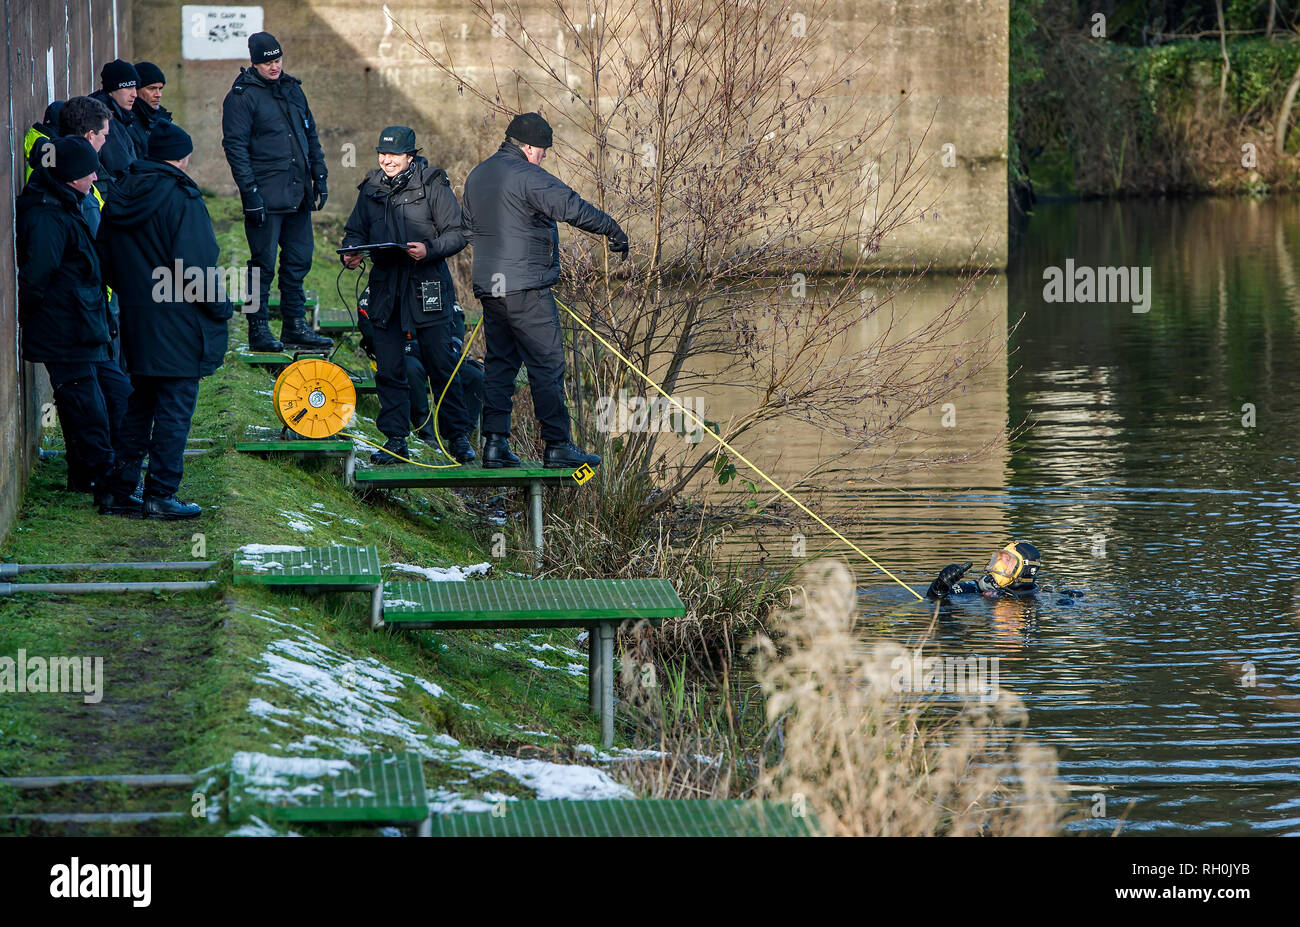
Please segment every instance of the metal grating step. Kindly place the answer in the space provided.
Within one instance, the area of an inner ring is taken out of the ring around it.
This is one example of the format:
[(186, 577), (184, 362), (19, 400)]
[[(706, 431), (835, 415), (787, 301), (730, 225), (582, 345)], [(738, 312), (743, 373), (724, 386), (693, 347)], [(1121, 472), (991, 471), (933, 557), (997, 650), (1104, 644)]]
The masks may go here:
[(346, 455), (352, 452), (353, 446), (351, 440), (341, 439), (303, 439), (270, 438), (235, 442), (235, 451), (246, 453), (271, 453), (278, 452), (309, 453), (329, 455)]
[(394, 487), (520, 486), (535, 483), (548, 483), (554, 485), (580, 485), (573, 476), (577, 471), (570, 469), (545, 469), (536, 462), (525, 462), (525, 467), (490, 469), (463, 466), (445, 469), (430, 469), (403, 464), (358, 468), (353, 477), (356, 484), (376, 488)]
[(812, 816), (796, 816), (787, 803), (732, 800), (639, 800), (551, 801), (529, 800), (502, 803), (503, 815), (458, 813), (434, 817), (432, 835), (447, 837), (561, 836), (580, 837), (651, 836), (677, 837), (772, 836), (792, 837), (813, 836), (819, 834)]
[(669, 581), (662, 579), (598, 580), (497, 580), (466, 582), (413, 582), (387, 583), (384, 588), (384, 623), (408, 627), (424, 624), (438, 628), (583, 627), (602, 621), (642, 618), (652, 620), (685, 615), (685, 608)]
[(317, 331), (327, 332), (350, 331), (357, 327), (355, 317), (345, 309), (325, 309), (317, 308), (313, 318), (313, 325)]
[(327, 587), (343, 590), (374, 589), (382, 582), (377, 548), (373, 546), (341, 546), (336, 546), (260, 552), (240, 548), (234, 552), (234, 581), (236, 585)]
[(354, 756), (323, 762), (318, 756), (300, 761), (308, 774), (294, 774), (295, 758), (269, 757), (258, 754), (236, 754), (231, 763), (229, 817), (236, 823), (255, 815), (266, 820), (304, 822), (421, 822), (429, 816), (421, 758), (415, 754), (402, 754)]

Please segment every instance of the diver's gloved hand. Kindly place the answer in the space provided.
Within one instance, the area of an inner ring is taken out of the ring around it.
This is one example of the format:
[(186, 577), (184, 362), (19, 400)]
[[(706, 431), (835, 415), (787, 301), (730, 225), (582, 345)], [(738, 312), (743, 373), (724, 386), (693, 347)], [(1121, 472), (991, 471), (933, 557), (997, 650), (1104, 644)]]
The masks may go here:
[(968, 561), (961, 565), (951, 564), (944, 568), (938, 575), (927, 591), (927, 595), (933, 598), (943, 598), (949, 594), (953, 586), (957, 584), (974, 563)]

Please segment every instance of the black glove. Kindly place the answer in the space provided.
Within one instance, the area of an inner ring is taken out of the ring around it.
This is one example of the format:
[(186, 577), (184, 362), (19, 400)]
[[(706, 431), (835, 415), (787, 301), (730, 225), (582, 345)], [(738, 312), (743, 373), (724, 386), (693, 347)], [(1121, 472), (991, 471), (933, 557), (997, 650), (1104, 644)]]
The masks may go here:
[(629, 241), (627, 236), (620, 227), (615, 233), (608, 236), (609, 245), (610, 251), (616, 254), (627, 255), (629, 248)]
[(314, 192), (315, 204), (313, 208), (314, 211), (319, 211), (323, 209), (327, 201), (328, 193), (326, 178), (323, 176), (314, 180)]
[(948, 595), (953, 586), (957, 584), (972, 566), (972, 561), (960, 565), (951, 563), (940, 572), (928, 590), (927, 595), (937, 598), (942, 598)]
[(373, 338), (371, 336), (363, 334), (360, 340), (360, 346), (366, 356), (372, 360), (377, 360)]
[(263, 198), (256, 188), (252, 188), (248, 193), (241, 193), (243, 208), (246, 221), (250, 221), (257, 227), (263, 226), (265, 222), (265, 206)]

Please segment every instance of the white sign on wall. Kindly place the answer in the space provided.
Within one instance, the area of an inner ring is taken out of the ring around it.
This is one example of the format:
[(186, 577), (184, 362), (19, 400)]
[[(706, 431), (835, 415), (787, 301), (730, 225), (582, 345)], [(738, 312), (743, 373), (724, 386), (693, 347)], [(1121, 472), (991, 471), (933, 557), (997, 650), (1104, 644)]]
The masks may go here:
[(182, 56), (188, 60), (210, 60), (249, 59), (248, 36), (263, 30), (263, 8), (259, 6), (215, 6), (183, 5), (182, 10)]

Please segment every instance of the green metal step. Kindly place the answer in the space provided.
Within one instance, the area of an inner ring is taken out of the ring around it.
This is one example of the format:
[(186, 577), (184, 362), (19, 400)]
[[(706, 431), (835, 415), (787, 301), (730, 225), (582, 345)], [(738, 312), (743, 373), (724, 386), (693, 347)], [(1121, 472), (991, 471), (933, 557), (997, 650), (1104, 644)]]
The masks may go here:
[(654, 621), (684, 615), (686, 608), (667, 579), (617, 579), (567, 580), (546, 579), (540, 580), (497, 580), (458, 582), (389, 582), (384, 585), (384, 623), (390, 626), (447, 628), (586, 627), (599, 620), (646, 619)]
[(238, 350), (235, 355), (237, 360), (251, 366), (260, 366), (274, 368), (280, 368), (293, 363), (296, 359), (313, 358), (326, 358), (329, 352), (325, 350), (318, 352), (301, 352), (298, 358), (288, 353), (259, 352), (250, 352), (246, 350)]
[(520, 486), (538, 482), (556, 485), (579, 485), (574, 478), (575, 469), (545, 469), (537, 462), (525, 462), (523, 467), (490, 469), (468, 466), (440, 469), (428, 469), (406, 464), (399, 464), (359, 468), (355, 472), (353, 478), (358, 485), (377, 488), (394, 487)]
[(316, 330), (324, 332), (341, 332), (352, 331), (357, 327), (354, 315), (347, 310), (318, 308), (314, 314), (313, 325)]
[(812, 816), (796, 816), (787, 803), (734, 800), (640, 800), (554, 801), (526, 800), (504, 802), (499, 806), (504, 813), (462, 813), (434, 816), (432, 835), (447, 837), (518, 837), (522, 836), (575, 837), (651, 836), (674, 837), (774, 836), (789, 837), (815, 836), (819, 832)]
[(239, 441), (234, 444), (236, 451), (253, 454), (282, 452), (323, 454), (328, 456), (339, 455), (345, 456), (353, 451), (352, 441), (345, 439), (292, 439), (277, 437), (273, 438)]
[(340, 546), (310, 547), (294, 551), (272, 552), (252, 552), (243, 547), (234, 552), (234, 584), (239, 585), (288, 586), (311, 588), (327, 587), (337, 591), (372, 590), (382, 582), (377, 548), (373, 546)]
[(305, 765), (316, 765), (315, 775), (297, 775), (287, 771), (294, 758), (265, 757), (258, 754), (237, 754), (231, 763), (229, 818), (236, 823), (255, 815), (269, 821), (316, 822), (421, 822), (429, 815), (422, 763), (418, 754), (401, 754), (340, 757), (327, 772), (321, 757), (302, 758)]
[[(314, 290), (304, 289), (305, 307), (312, 308), (318, 306), (318, 295)], [(273, 308), (278, 308), (281, 300), (277, 297), (268, 297), (268, 307)], [(249, 305), (252, 300), (243, 300), (241, 301), (235, 301), (237, 305)]]

